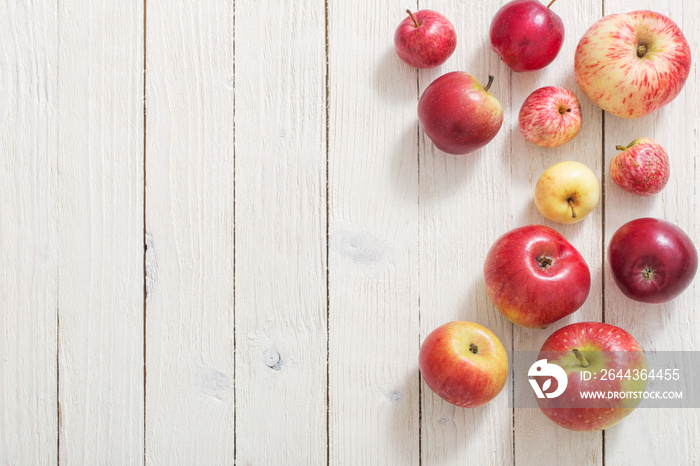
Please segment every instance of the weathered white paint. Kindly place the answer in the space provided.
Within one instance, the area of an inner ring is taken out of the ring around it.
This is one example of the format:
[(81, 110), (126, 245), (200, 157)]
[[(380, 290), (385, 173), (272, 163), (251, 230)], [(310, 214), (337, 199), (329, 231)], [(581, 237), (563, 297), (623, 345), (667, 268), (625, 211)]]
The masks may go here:
[(233, 0), (209, 0), (198, 2), (174, 2), (166, 0), (149, 0), (147, 4), (146, 45), (146, 228), (152, 252), (148, 254), (149, 290), (146, 306), (146, 346), (145, 461), (152, 464), (231, 464), (234, 458), (233, 261), (233, 91), (230, 85), (233, 74)]
[[(639, 410), (607, 433), (571, 433), (552, 424), (536, 410), (510, 410), (506, 391), (486, 407), (467, 411), (444, 403), (420, 382), (417, 366), (418, 345), (433, 328), (452, 319), (474, 320), (493, 329), (508, 349), (537, 350), (552, 330), (571, 322), (603, 319), (627, 329), (649, 350), (697, 350), (700, 288), (696, 283), (673, 303), (648, 307), (628, 300), (615, 288), (603, 250), (616, 228), (636, 217), (654, 214), (679, 224), (700, 246), (696, 163), (698, 78), (694, 69), (680, 97), (659, 113), (634, 121), (605, 116), (574, 86), (573, 53), (580, 36), (601, 14), (648, 8), (672, 16), (686, 33), (696, 58), (700, 53), (691, 27), (700, 17), (700, 4), (694, 1), (612, 0), (553, 4), (567, 26), (565, 44), (555, 63), (537, 73), (512, 74), (489, 48), (487, 34), (491, 18), (504, 2), (423, 0), (411, 4), (337, 1), (270, 4), (233, 1), (38, 2), (7, 0), (0, 9), (0, 235), (0, 464), (103, 463), (231, 464), (323, 464), (597, 464), (685, 464), (699, 456), (700, 421), (694, 410)], [(569, 238), (587, 259), (594, 279), (590, 297), (581, 311), (546, 330), (514, 329), (487, 301), (481, 276), (484, 256), (495, 239), (510, 228), (531, 223), (549, 224)], [(437, 75), (463, 69), (485, 81), (489, 73), (496, 77), (492, 91), (505, 107), (504, 127), (491, 145), (469, 156), (448, 156), (435, 150), (419, 128), (415, 112), (419, 94)], [(561, 226), (544, 220), (532, 204), (532, 189), (541, 172), (555, 162), (574, 159), (585, 163), (601, 178), (605, 194), (601, 205), (579, 225)], [(563, 85), (579, 95), (585, 116), (582, 132), (572, 143), (551, 151), (527, 144), (517, 130), (517, 112), (530, 91), (545, 85)], [(393, 51), (393, 34), (407, 7), (437, 9), (453, 21), (459, 37), (455, 55), (437, 70), (416, 71), (401, 63)], [(612, 183), (607, 168), (615, 147), (644, 134), (658, 139), (670, 153), (673, 175), (663, 194), (645, 199), (631, 196)], [(145, 78), (148, 110), (144, 126), (142, 94)]]
[(2, 1), (0, 5), (0, 464), (55, 464), (57, 460), (58, 407), (57, 402), (57, 252), (56, 225), (57, 183), (56, 39), (57, 31), (55, 2)]
[(418, 172), (417, 122), (415, 111), (417, 100), (417, 72), (399, 60), (393, 49), (394, 28), (403, 18), (407, 4), (395, 0), (384, 2), (330, 0), (329, 5), (329, 292), (329, 397), (330, 465), (352, 464), (409, 465), (419, 462), (419, 381), (417, 359), (419, 345)]
[(122, 2), (84, 0), (58, 3), (58, 121), (59, 205), (58, 209), (59, 295), (59, 399), (61, 407), (59, 462), (66, 464), (100, 464), (107, 458), (117, 463), (138, 464), (143, 463), (143, 311), (144, 301), (143, 278), (143, 2), (132, 0)]
[(236, 255), (235, 281), (236, 325), (236, 418), (237, 462), (241, 464), (323, 464), (326, 459), (327, 365), (326, 232), (325, 9), (323, 2), (246, 2), (236, 1), (235, 57)]

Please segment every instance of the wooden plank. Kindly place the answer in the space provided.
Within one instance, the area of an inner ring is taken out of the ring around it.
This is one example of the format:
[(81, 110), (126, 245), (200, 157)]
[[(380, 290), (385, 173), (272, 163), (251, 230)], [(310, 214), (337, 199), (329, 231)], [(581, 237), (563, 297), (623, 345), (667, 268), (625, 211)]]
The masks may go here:
[(57, 285), (56, 218), (57, 173), (56, 78), (57, 74), (55, 2), (32, 3), (10, 1), (0, 4), (0, 166), (0, 302), (0, 448), (0, 464), (51, 464), (57, 461), (58, 404), (57, 397)]
[[(583, 321), (602, 321), (602, 245), (603, 213), (602, 202), (582, 221), (572, 225), (557, 224), (546, 219), (537, 211), (533, 201), (534, 187), (541, 174), (550, 166), (560, 161), (573, 160), (583, 163), (595, 173), (602, 185), (602, 112), (577, 87), (573, 71), (575, 50), (579, 40), (591, 24), (601, 17), (602, 2), (558, 2), (550, 7), (561, 17), (565, 27), (565, 37), (563, 46), (554, 62), (541, 71), (530, 73), (512, 73), (512, 99), (510, 111), (510, 121), (513, 126), (512, 161), (513, 185), (511, 206), (515, 226), (535, 223), (550, 226), (562, 234), (582, 254), (590, 269), (592, 281), (589, 297), (581, 309), (544, 330), (515, 327), (514, 351), (538, 351), (546, 338), (554, 331), (568, 324)], [(554, 464), (602, 464), (602, 432), (577, 433), (557, 426), (536, 409), (515, 409), (515, 463), (527, 464), (544, 462)], [(541, 148), (526, 141), (518, 129), (518, 115), (523, 102), (532, 91), (545, 86), (559, 86), (569, 89), (577, 95), (582, 108), (583, 122), (579, 135), (569, 143), (554, 149)]]
[(118, 2), (85, 0), (78, 2), (61, 2), (58, 9), (59, 39), (58, 63), (59, 201), (58, 247), (59, 253), (59, 392), (61, 409), (60, 462), (98, 464), (106, 459), (125, 464), (141, 464), (143, 460), (143, 153), (143, 1)]
[(0, 164), (0, 330), (0, 464), (51, 464), (57, 462), (57, 268), (55, 211), (57, 186), (56, 129), (56, 37), (55, 2), (32, 3), (9, 1), (0, 3)]
[[(617, 153), (615, 145), (626, 145), (636, 137), (650, 137), (659, 141), (669, 154), (671, 173), (668, 184), (660, 194), (645, 198), (628, 193), (616, 185), (608, 174), (606, 178), (606, 203), (605, 240), (606, 248), (614, 232), (626, 222), (641, 217), (663, 218), (679, 226), (695, 241), (696, 247), (700, 247), (700, 225), (696, 210), (700, 195), (692, 187), (697, 185), (698, 176), (695, 160), (699, 140), (696, 128), (698, 114), (695, 103), (700, 99), (698, 88), (700, 80), (692, 69), (683, 91), (676, 99), (658, 112), (636, 120), (626, 120), (605, 114), (605, 150), (606, 172), (612, 159)], [(689, 464), (692, 458), (700, 458), (700, 447), (696, 439), (700, 436), (700, 417), (694, 409), (643, 409), (639, 408), (618, 425), (606, 431), (605, 440), (606, 464)], [(628, 299), (617, 288), (606, 264), (605, 283), (605, 321), (628, 330), (648, 351), (695, 351), (700, 343), (698, 310), (700, 305), (700, 288), (696, 280), (682, 295), (670, 302), (658, 305), (640, 303)], [(688, 39), (694, 61), (700, 54), (700, 46), (692, 38), (695, 22), (700, 19), (700, 6), (697, 1), (668, 2), (660, 0), (652, 0), (644, 4), (644, 8), (664, 14), (676, 22)], [(639, 4), (629, 0), (605, 0), (605, 14), (623, 13), (639, 9)]]
[(237, 462), (244, 464), (323, 464), (326, 460), (327, 321), (326, 276), (326, 193), (325, 46), (325, 8), (323, 2), (236, 2), (235, 61), (236, 131), (235, 139), (236, 207), (236, 428)]
[(230, 464), (234, 460), (233, 334), (233, 0), (207, 0), (195, 3), (151, 0), (147, 2), (146, 71), (147, 118), (146, 155), (147, 302), (146, 307), (146, 462), (160, 464)]
[[(419, 72), (421, 93), (437, 76), (456, 70), (469, 72), (485, 85), (489, 75), (494, 75), (495, 79), (490, 91), (504, 107), (504, 123), (497, 136), (485, 147), (471, 154), (455, 156), (437, 150), (421, 129), (420, 136), (420, 273), (421, 341), (435, 328), (449, 321), (466, 320), (484, 325), (495, 333), (509, 352), (512, 347), (512, 325), (493, 308), (485, 292), (482, 272), (486, 253), (495, 239), (513, 227), (511, 208), (511, 178), (510, 77), (508, 69), (490, 49), (488, 43), (488, 31), (491, 19), (498, 7), (494, 2), (482, 0), (466, 3), (458, 0), (442, 2), (420, 0), (420, 8), (438, 11), (454, 24), (457, 35), (457, 47), (453, 56), (438, 69)], [(508, 392), (505, 388), (493, 401), (479, 408), (457, 408), (442, 400), (422, 383), (422, 458), (425, 465), (452, 464), (513, 464), (513, 412), (509, 407)]]
[(406, 4), (394, 0), (379, 3), (368, 0), (353, 2), (331, 0), (329, 4), (329, 287), (329, 394), (330, 464), (419, 464), (418, 289), (418, 208), (416, 90), (416, 71), (401, 62), (393, 50), (393, 32), (403, 18)]

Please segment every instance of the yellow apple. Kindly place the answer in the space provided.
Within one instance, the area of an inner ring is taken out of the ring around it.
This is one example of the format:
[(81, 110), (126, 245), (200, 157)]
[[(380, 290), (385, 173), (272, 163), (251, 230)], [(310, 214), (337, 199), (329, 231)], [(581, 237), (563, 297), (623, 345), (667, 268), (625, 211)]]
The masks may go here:
[(600, 193), (599, 182), (594, 173), (582, 163), (574, 161), (564, 161), (556, 164), (548, 168), (540, 177), (535, 188), (535, 203), (539, 212), (548, 219), (559, 223), (570, 224), (580, 221), (590, 213), (598, 204)]

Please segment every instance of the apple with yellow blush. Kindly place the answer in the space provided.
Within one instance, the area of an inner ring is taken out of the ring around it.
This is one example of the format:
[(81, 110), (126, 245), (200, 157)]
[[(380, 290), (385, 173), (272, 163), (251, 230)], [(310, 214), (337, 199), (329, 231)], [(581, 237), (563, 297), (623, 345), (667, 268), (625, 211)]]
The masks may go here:
[(575, 78), (578, 85), (590, 100), (607, 112), (622, 118), (638, 118), (656, 111), (672, 101), (681, 91), (691, 71), (691, 48), (678, 26), (669, 18), (657, 12), (642, 10), (606, 16), (592, 25), (579, 41), (575, 54)]
[(551, 166), (543, 173), (536, 184), (534, 198), (537, 209), (544, 217), (557, 223), (568, 224), (579, 222), (589, 214), (598, 204), (600, 196), (600, 186), (596, 175), (585, 165), (576, 161), (564, 161)]

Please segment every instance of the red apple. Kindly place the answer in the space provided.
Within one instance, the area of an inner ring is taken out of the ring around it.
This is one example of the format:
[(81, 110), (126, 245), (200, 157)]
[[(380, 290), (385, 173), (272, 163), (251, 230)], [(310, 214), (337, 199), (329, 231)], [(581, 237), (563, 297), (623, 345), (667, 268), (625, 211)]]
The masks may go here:
[[(589, 431), (606, 429), (619, 422), (636, 408), (647, 385), (646, 375), (647, 363), (642, 347), (627, 331), (609, 324), (594, 322), (582, 322), (565, 326), (552, 334), (544, 343), (538, 357), (539, 361), (546, 360), (548, 364), (553, 364), (561, 367), (567, 375), (566, 388), (561, 395), (553, 398), (538, 398), (537, 402), (542, 412), (555, 423), (567, 429), (578, 431)], [(605, 394), (605, 399), (588, 399), (581, 396), (582, 392), (596, 392)], [(607, 397), (611, 393), (637, 392), (624, 398)]]
[(634, 11), (629, 13), (609, 15), (594, 23), (580, 40), (575, 53), (575, 75), (578, 87), (595, 103), (607, 112), (622, 118), (637, 118), (656, 111), (673, 100), (682, 89), (691, 69), (691, 54), (689, 45), (677, 25), (669, 18), (651, 11)]
[(543, 68), (553, 61), (562, 47), (564, 36), (564, 26), (560, 17), (550, 10), (553, 0), (546, 6), (535, 0), (514, 0), (503, 6), (495, 15), (490, 26), (490, 37), (491, 47), (512, 70), (517, 72), (538, 70)]
[(530, 225), (512, 230), (499, 238), (492, 246), (487, 255), (483, 270), (487, 294), (497, 309), (507, 318), (514, 323), (525, 327), (542, 328), (574, 312), (582, 306), (590, 290), (591, 278), (588, 266), (579, 252), (560, 234), (549, 227), (538, 225)]
[(429, 334), (421, 346), (419, 354), (419, 365), (422, 378), (431, 389), (444, 400), (460, 407), (475, 407), (485, 404), (496, 396), (504, 386), (508, 373), (508, 359), (506, 351), (499, 339), (488, 329), (476, 323), (457, 321), (440, 326)]
[(650, 218), (641, 218), (629, 222), (620, 227), (612, 237), (608, 249), (608, 260), (615, 283), (625, 296), (634, 300), (647, 303), (662, 303), (673, 299), (683, 292), (691, 283), (697, 271), (698, 259), (696, 248), (687, 234), (677, 226), (665, 220)]
[(628, 192), (643, 196), (648, 196), (660, 192), (667, 184), (670, 174), (669, 160), (666, 152), (660, 144), (651, 138), (639, 138), (632, 141), (627, 147), (619, 145), (615, 148), (621, 151), (610, 161), (610, 176), (616, 184)]
[(549, 86), (537, 89), (527, 97), (522, 106), (519, 115), (519, 128), (525, 139), (539, 146), (551, 148), (560, 146), (571, 140), (579, 133), (582, 122), (581, 110), (577, 96), (565, 88)]
[(414, 14), (407, 10), (409, 16), (400, 23), (395, 33), (394, 40), (396, 52), (403, 61), (416, 68), (434, 68), (445, 62), (449, 58), (456, 48), (456, 35), (454, 27), (443, 15), (431, 10), (420, 10)]
[(441, 76), (431, 83), (422, 94), (418, 106), (418, 116), (425, 132), (439, 150), (452, 154), (465, 154), (481, 148), (493, 139), (500, 129), (503, 121), (503, 110), (501, 104), (488, 90), (493, 82), (493, 76), (489, 76), (488, 84), (483, 88), (474, 77), (468, 73), (454, 71)]

